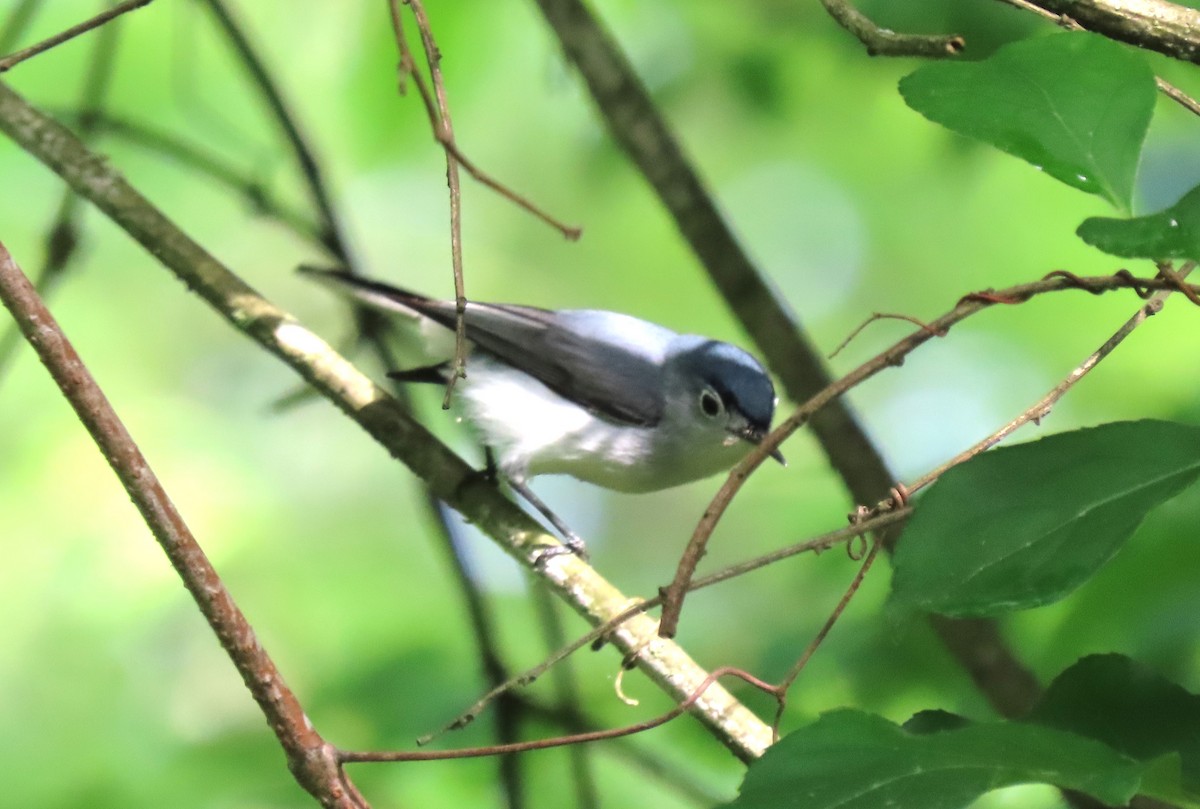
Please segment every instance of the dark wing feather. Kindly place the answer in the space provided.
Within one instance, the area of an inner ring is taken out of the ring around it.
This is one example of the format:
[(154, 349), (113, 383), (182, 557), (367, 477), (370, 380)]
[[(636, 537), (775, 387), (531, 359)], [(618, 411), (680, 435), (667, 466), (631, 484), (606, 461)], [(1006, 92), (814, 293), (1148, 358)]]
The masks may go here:
[[(632, 425), (651, 426), (658, 423), (663, 413), (661, 370), (657, 362), (593, 333), (582, 334), (574, 323), (549, 310), (517, 305), (468, 303), (465, 316), (466, 335), (470, 341), (502, 361), (534, 377), (555, 392), (611, 420)], [(321, 270), (301, 267), (302, 273), (342, 288), (369, 305), (386, 310), (416, 312), (448, 328), (455, 329), (456, 307), (453, 301), (440, 301), (342, 271)]]
[[(612, 421), (647, 427), (657, 424), (663, 414), (661, 370), (657, 362), (592, 333), (584, 334), (573, 328), (574, 324), (553, 312), (524, 306), (471, 303), (467, 307), (466, 326), (468, 339), (490, 354), (537, 379), (557, 393)], [(438, 320), (453, 327), (452, 310), (448, 321)]]

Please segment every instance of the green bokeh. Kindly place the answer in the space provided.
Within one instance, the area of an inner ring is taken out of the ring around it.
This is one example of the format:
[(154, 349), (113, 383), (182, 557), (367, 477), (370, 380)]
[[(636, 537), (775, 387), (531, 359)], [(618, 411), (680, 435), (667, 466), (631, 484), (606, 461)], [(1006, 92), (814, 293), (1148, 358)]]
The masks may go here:
[[(270, 406), (295, 388), (295, 377), (218, 319), (124, 235), (89, 209), (78, 262), (50, 303), (322, 733), (344, 747), (406, 746), (472, 702), (483, 687), (462, 607), (413, 476), (323, 401), (277, 413)], [(1081, 274), (1111, 273), (1118, 265), (1073, 236), (1079, 222), (1107, 207), (1009, 157), (935, 127), (905, 107), (895, 87), (916, 61), (871, 59), (814, 4), (607, 0), (593, 5), (614, 29), (749, 249), (819, 344), (828, 351), (875, 310), (935, 318), (968, 291), (1028, 281), (1060, 267)], [(35, 360), (24, 350), (0, 383), (0, 534), (5, 544), (0, 604), (0, 759), (9, 773), (4, 802), (34, 807), (275, 807), (308, 805), (256, 709), (115, 480)], [(532, 3), (429, 0), (461, 147), (486, 170), (586, 232), (572, 244), (474, 182), (464, 184), (467, 292), (545, 306), (609, 307), (738, 343), (748, 342), (645, 184), (611, 143)], [(438, 295), (451, 291), (444, 166), (416, 96), (396, 97), (395, 57), (383, 3), (240, 3), (237, 8), (321, 157), (356, 253), (371, 273)], [(900, 476), (910, 479), (1006, 422), (1058, 382), (1137, 308), (1133, 296), (1066, 294), (984, 313), (854, 392), (852, 400)], [(1014, 617), (1005, 633), (1034, 671), (1047, 679), (1087, 652), (1123, 651), (1196, 692), (1200, 679), (1197, 639), (1194, 526), (1200, 499), (1191, 492), (1155, 515), (1099, 577), (1059, 604)], [(112, 110), (205, 145), (297, 207), (305, 203), (286, 151), (199, 5), (161, 1), (130, 15), (123, 26)], [(900, 720), (929, 707), (985, 719), (989, 708), (924, 625), (883, 611), (890, 571), (880, 563), (793, 691), (785, 730), (846, 705)], [(98, 143), (137, 187), (251, 284), (332, 341), (348, 335), (345, 309), (291, 272), (320, 254), (213, 183), (120, 138)], [(841, 551), (791, 561), (689, 599), (679, 639), (703, 665), (736, 664), (767, 678), (780, 677), (824, 621), (856, 569)], [(1175, 300), (1059, 405), (1040, 431), (1149, 416), (1197, 422), (1200, 321), (1183, 301)], [(550, 480), (537, 488), (590, 540), (597, 568), (629, 593), (649, 593), (665, 581), (719, 479), (651, 496), (620, 496)], [(785, 446), (790, 467), (763, 469), (737, 499), (714, 538), (705, 570), (840, 526), (852, 504), (805, 434)], [(378, 806), (500, 806), (492, 761), (415, 766), (357, 766), (352, 775)], [(0, 238), (28, 271), (37, 272), (62, 186), (8, 142), (0, 143)], [(546, 648), (516, 567), (475, 535), (466, 539), (497, 610), (497, 630), (514, 668), (537, 663)], [(724, 800), (733, 796), (742, 768), (692, 720), (683, 720), (634, 740)], [(75, 105), (96, 37), (89, 35), (7, 73), (14, 88), (48, 109)], [(667, 703), (639, 674), (624, 684), (643, 706), (627, 708), (611, 690), (619, 659), (608, 650), (577, 656), (583, 704), (608, 726), (643, 719)], [(605, 806), (694, 806), (681, 792), (633, 767), (615, 744), (593, 752)], [(527, 757), (534, 806), (559, 806), (570, 789), (566, 753), (552, 750)], [(1146, 156), (1194, 137), (1195, 122), (1161, 101)], [(842, 373), (881, 349), (909, 327), (876, 323), (831, 364)], [(95, 12), (93, 2), (58, 0), (38, 13), (28, 43)], [(431, 426), (476, 461), (479, 455), (432, 399), (419, 403)], [(490, 740), (487, 716), (448, 745)], [(765, 699), (738, 688), (752, 706), (770, 712)]]

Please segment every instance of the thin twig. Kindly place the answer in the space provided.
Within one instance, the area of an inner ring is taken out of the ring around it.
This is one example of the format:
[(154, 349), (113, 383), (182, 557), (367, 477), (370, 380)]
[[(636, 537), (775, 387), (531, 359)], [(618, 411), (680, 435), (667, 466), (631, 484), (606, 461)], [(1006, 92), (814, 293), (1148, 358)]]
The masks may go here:
[[(828, 617), (812, 641), (779, 684), (780, 693), (786, 693), (812, 658), (813, 654), (829, 635), (829, 631), (841, 616), (858, 590), (875, 560), (884, 544), (876, 540), (871, 546), (853, 579)], [(776, 716), (775, 730), (779, 731), (779, 718)]]
[[(1000, 0), (1003, 2), (1041, 17), (1057, 25), (1067, 31), (1083, 31), (1088, 30), (1075, 19), (1067, 14), (1048, 10), (1028, 0)], [(1155, 79), (1157, 88), (1167, 96), (1178, 103), (1193, 114), (1200, 115), (1200, 103), (1174, 85), (1156, 75)], [(1200, 47), (1200, 44), (1193, 44), (1193, 49)]]
[(872, 543), (855, 576), (832, 612), (816, 635), (781, 682), (777, 685), (776, 692), (778, 703), (777, 711), (772, 726), (774, 735), (778, 740), (780, 722), (786, 706), (787, 693), (791, 686), (827, 636), (838, 619), (844, 612), (850, 601), (856, 593), (882, 547), (882, 542), (876, 538)]
[(287, 755), (290, 768), (300, 785), (327, 807), (366, 809), (366, 804), (343, 771), (335, 749), (318, 734), (264, 648), (131, 437), (64, 334), (5, 248), (0, 244), (0, 296), (123, 485), (245, 682)]
[(763, 463), (770, 453), (828, 403), (886, 368), (900, 365), (907, 355), (935, 336), (942, 335), (962, 320), (999, 302), (1009, 303), (1022, 302), (1042, 294), (1070, 289), (1082, 289), (1096, 294), (1117, 289), (1177, 289), (1175, 285), (1165, 278), (1137, 279), (1125, 272), (1092, 279), (1056, 274), (1039, 281), (985, 294), (965, 295), (951, 311), (932, 321), (850, 372), (802, 404), (735, 467), (709, 505), (696, 527), (666, 593), (659, 631), (671, 637), (676, 628), (683, 599), (694, 571), (718, 522), (751, 473)]
[[(657, 779), (665, 786), (679, 793), (680, 797), (701, 807), (711, 807), (721, 802), (721, 796), (695, 782), (694, 773), (628, 737), (623, 739), (615, 739), (605, 746), (605, 757), (615, 759), (651, 778)], [(597, 724), (582, 713), (565, 711), (558, 707), (546, 705), (523, 694), (513, 694), (534, 717), (546, 722), (558, 725), (573, 733), (594, 729)]]
[[(79, 223), (82, 211), (79, 197), (68, 188), (64, 188), (53, 220), (47, 230), (45, 260), (36, 277), (35, 287), (40, 297), (46, 298), (62, 278), (78, 247), (80, 230)], [(113, 73), (114, 59), (120, 24), (114, 23), (101, 29), (95, 40), (94, 48), (86, 71), (80, 98), (77, 131), (82, 141), (89, 144), (94, 139)], [(4, 375), (21, 343), (19, 332), (14, 324), (0, 339), (0, 379)]]
[[(933, 483), (950, 469), (986, 451), (1002, 441), (1022, 426), (1031, 422), (1037, 424), (1048, 415), (1056, 403), (1075, 385), (1105, 358), (1139, 326), (1163, 309), (1166, 297), (1177, 287), (1169, 286), (1154, 294), (1119, 329), (1044, 396), (994, 433), (939, 466), (907, 484), (907, 493), (912, 494)], [(1169, 284), (1182, 281), (1195, 267), (1195, 262), (1189, 262), (1177, 271), (1168, 270), (1164, 279)], [(889, 501), (885, 501), (876, 506), (877, 511), (889, 509)], [(1195, 295), (1193, 290), (1179, 283), (1182, 288)]]
[[(400, 56), (400, 71), (403, 76), (412, 76), (418, 87), (437, 139), (443, 143), (453, 143), (453, 128), (440, 66), (440, 54), (433, 39), (427, 18), (419, 0), (403, 0), (412, 10), (418, 26), (434, 90), (432, 98), (416, 65), (404, 34), (399, 0), (390, 0), (389, 4), (394, 34)], [(466, 350), (465, 313), (467, 302), (464, 283), (461, 228), (461, 186), (457, 157), (448, 149), (444, 149), (450, 213), (450, 243), (456, 307), (455, 328), (455, 347), (452, 370), (447, 381), (442, 405), (443, 409), (449, 409), (453, 392), (458, 380), (466, 376)]]
[(1156, 83), (1159, 90), (1190, 112), (1196, 115), (1200, 115), (1200, 102), (1190, 96), (1174, 85), (1168, 82), (1160, 77), (1156, 76)]
[[(441, 730), (418, 739), (418, 744), (423, 745), (451, 730), (462, 728), (469, 724), (493, 702), (507, 692), (530, 685), (558, 663), (580, 649), (601, 642), (610, 636), (626, 621), (660, 605), (664, 599), (661, 594), (653, 598), (636, 601), (622, 611), (547, 657), (538, 664), (490, 690)], [(742, 562), (693, 580), (690, 585), (692, 591), (703, 589), (767, 566), (789, 557), (808, 552), (819, 552), (868, 533), (887, 531), (909, 517), (911, 509), (903, 507), (889, 513), (869, 518), (851, 525)]]
[(865, 45), (869, 56), (917, 56), (931, 58), (953, 57), (962, 53), (966, 46), (965, 40), (960, 35), (923, 35), (901, 34), (880, 27), (855, 8), (846, 0), (821, 0), (822, 4), (833, 19)]
[[(28, 154), (46, 164), (137, 241), (236, 328), (294, 370), (417, 475), (439, 497), (487, 534), (508, 554), (531, 568), (547, 545), (558, 544), (524, 512), (413, 419), (403, 407), (316, 336), (239, 279), (139, 194), (109, 162), (90, 152), (69, 131), (33, 107), (7, 85), (0, 82), (0, 129)], [(683, 699), (708, 674), (677, 645), (656, 638), (654, 621), (641, 615), (612, 634), (613, 643), (626, 652), (648, 645), (652, 654), (639, 657), (639, 667), (672, 699)], [(592, 623), (603, 623), (622, 610), (630, 600), (579, 559), (568, 555), (551, 559), (536, 571)], [(724, 689), (715, 685), (690, 709), (703, 725), (744, 761), (760, 755), (770, 743), (770, 728)]]
[[(570, 748), (570, 773), (575, 792), (575, 805), (580, 809), (598, 809), (600, 804), (594, 770), (588, 750), (580, 745)], [(566, 633), (557, 603), (546, 588), (542, 587), (539, 582), (533, 581), (530, 588), (535, 610), (547, 647), (552, 650), (563, 646), (566, 641)], [(565, 659), (551, 671), (552, 684), (556, 700), (561, 709), (568, 714), (582, 714), (579, 686), (572, 660)]]
[(843, 350), (861, 333), (871, 324), (880, 320), (888, 319), (901, 320), (925, 329), (929, 328), (926, 324), (914, 317), (904, 314), (875, 312), (858, 326), (836, 347), (827, 355), (829, 359), (833, 359)]
[[(530, 200), (492, 177), (467, 158), (458, 145), (450, 128), (441, 126), (443, 119), (422, 74), (415, 70), (415, 63), (405, 41), (399, 33), (398, 14), (397, 9), (393, 14), (393, 25), (397, 30), (397, 43), (401, 50), (402, 61), (405, 53), (409, 54), (407, 65), (403, 65), (403, 76), (411, 76), (426, 109), (434, 136), (445, 151), (477, 181), (494, 191), (558, 231), (568, 240), (575, 241), (583, 234), (580, 227), (567, 225), (540, 208)], [(427, 55), (432, 57), (431, 68), (441, 58), (430, 36), (427, 40), (428, 24), (419, 0), (401, 0), (411, 6), (418, 21)], [(391, 0), (394, 9), (398, 0)]]
[(681, 702), (670, 710), (652, 719), (615, 729), (600, 730), (505, 745), (498, 745), (442, 751), (339, 751), (340, 762), (350, 763), (446, 760), (481, 757), (566, 746), (618, 738), (644, 732), (662, 725), (680, 716), (696, 703), (720, 677), (734, 676), (764, 691), (771, 692), (772, 686), (739, 669), (731, 667), (720, 667), (715, 669)]
[(1000, 0), (1016, 8), (1033, 13), (1067, 30), (1074, 31), (1084, 30), (1082, 26), (1068, 15), (1050, 11), (1026, 0)]
[[(466, 376), (466, 346), (465, 313), (467, 302), (464, 283), (461, 224), (461, 186), (458, 160), (451, 151), (446, 150), (447, 178), (449, 192), (451, 224), (450, 233), (456, 309), (454, 367), (443, 398), (443, 409), (449, 409), (456, 380)], [(440, 65), (441, 53), (434, 40), (430, 23), (420, 0), (404, 0), (412, 10), (420, 36), (436, 100), (439, 125), (436, 129), (440, 141), (454, 144), (453, 127), (446, 89)], [(398, 36), (402, 37), (397, 27)]]
[(38, 8), (42, 4), (42, 0), (20, 0), (11, 9), (8, 15), (0, 27), (0, 53), (8, 51), (16, 46), (23, 36), (27, 28), (31, 23)]
[(11, 54), (0, 59), (0, 73), (4, 73), (19, 63), (42, 53), (73, 38), (96, 28), (121, 15), (149, 4), (153, 0), (129, 0), (111, 8), (83, 22), (64, 30), (58, 34), (34, 45)]

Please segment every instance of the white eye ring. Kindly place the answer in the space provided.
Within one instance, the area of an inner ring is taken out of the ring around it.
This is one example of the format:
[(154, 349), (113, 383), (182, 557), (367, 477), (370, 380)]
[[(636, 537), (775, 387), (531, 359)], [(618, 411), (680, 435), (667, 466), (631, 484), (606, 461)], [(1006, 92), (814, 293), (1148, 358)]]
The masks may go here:
[(720, 397), (715, 391), (710, 388), (706, 388), (700, 393), (699, 400), (700, 411), (706, 416), (710, 418), (716, 418), (720, 416), (724, 413), (724, 406)]

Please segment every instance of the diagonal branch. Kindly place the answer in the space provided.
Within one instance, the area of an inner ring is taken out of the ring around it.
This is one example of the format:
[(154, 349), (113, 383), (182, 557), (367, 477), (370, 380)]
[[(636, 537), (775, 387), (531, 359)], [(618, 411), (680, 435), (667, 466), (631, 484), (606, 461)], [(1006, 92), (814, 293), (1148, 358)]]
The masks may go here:
[(338, 809), (366, 809), (366, 803), (342, 770), (337, 751), (318, 734), (257, 637), (116, 413), (34, 289), (2, 244), (0, 244), (0, 298), (12, 315), (122, 483), (261, 708), (287, 755), (289, 766), (298, 782), (325, 806)]
[[(1162, 0), (1022, 0), (1018, 5), (1039, 8), (1065, 19), (1070, 19), (1087, 29), (1115, 40), (1158, 52), (1179, 60), (1200, 64), (1200, 10)], [(1017, 6), (1013, 0), (1001, 0)]]
[[(651, 185), (742, 326), (753, 339), (792, 401), (808, 400), (832, 381), (821, 357), (793, 313), (750, 260), (672, 132), (617, 43), (580, 0), (536, 0), (569, 59), (579, 71), (611, 133)], [(846, 404), (835, 401), (813, 419), (812, 427), (819, 443), (857, 501), (875, 502), (894, 485), (892, 474)]]
[(957, 56), (966, 48), (965, 39), (956, 35), (934, 35), (902, 34), (880, 27), (845, 0), (820, 0), (831, 17), (852, 34), (866, 47), (869, 56), (915, 56), (933, 58)]
[[(546, 544), (557, 542), (528, 516), (427, 431), (396, 401), (316, 336), (245, 284), (138, 193), (105, 159), (87, 150), (74, 135), (34, 108), (8, 87), (0, 83), (0, 130), (56, 173), (128, 233), (229, 322), (300, 375), (426, 483), (432, 492), (498, 542), (502, 549), (532, 570)], [(710, 676), (675, 643), (658, 637), (656, 621), (641, 615), (612, 632), (611, 641), (624, 652), (638, 651), (638, 666), (671, 697), (679, 702), (694, 694)], [(573, 555), (559, 555), (538, 567), (535, 572), (590, 623), (599, 624), (620, 613), (631, 600)], [(741, 759), (760, 755), (770, 743), (770, 728), (719, 685), (711, 685), (689, 710)]]
[[(618, 44), (580, 0), (536, 0), (568, 57), (580, 72), (612, 134), (654, 188), (718, 289), (782, 382), (788, 397), (797, 402), (808, 400), (832, 381), (823, 361), (795, 317), (747, 257)], [(836, 400), (812, 416), (811, 429), (856, 502), (875, 503), (896, 484), (880, 454), (846, 404)], [(1005, 680), (1017, 684), (1032, 699), (1038, 687), (1026, 668), (1000, 641), (993, 626), (996, 643), (989, 646), (986, 660), (995, 672), (988, 682)], [(978, 657), (976, 649), (954, 649), (955, 657)], [(970, 644), (974, 635), (963, 635), (948, 640)]]
[(0, 59), (0, 73), (4, 73), (21, 62), (38, 55), (69, 40), (103, 25), (116, 17), (149, 4), (153, 0), (129, 0), (105, 11), (83, 22), (69, 28), (41, 42)]

